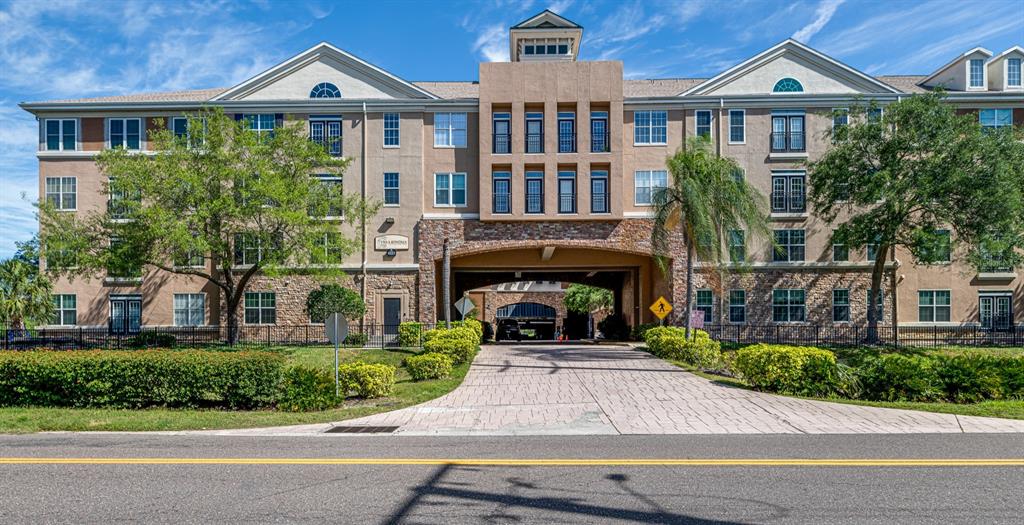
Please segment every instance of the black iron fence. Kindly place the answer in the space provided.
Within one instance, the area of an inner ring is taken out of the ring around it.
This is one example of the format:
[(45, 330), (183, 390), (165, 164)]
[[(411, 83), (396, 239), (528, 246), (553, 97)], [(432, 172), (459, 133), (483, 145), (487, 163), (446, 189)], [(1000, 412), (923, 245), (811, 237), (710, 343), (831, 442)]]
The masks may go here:
[(1024, 346), (1024, 327), (1012, 326), (1005, 330), (994, 330), (978, 326), (941, 326), (899, 327), (894, 331), (892, 326), (879, 326), (873, 335), (866, 326), (852, 325), (834, 325), (775, 324), (771, 325), (708, 325), (703, 328), (713, 339), (741, 344), (763, 343), (823, 346), (856, 346), (874, 343), (891, 346), (928, 347), (934, 348), (968, 346)]
[[(226, 326), (196, 326), (192, 327), (145, 327), (133, 332), (116, 332), (104, 327), (62, 327), (25, 330), (0, 329), (0, 350), (18, 350), (42, 348), (59, 350), (82, 349), (122, 349), (156, 347), (197, 347), (226, 345), (228, 341), (228, 331)], [(238, 327), (236, 346), (247, 347), (296, 346), (331, 345), (324, 324), (307, 324), (303, 325), (243, 325)], [(344, 346), (368, 348), (396, 348), (402, 346), (399, 336), (399, 325), (366, 324), (361, 326), (354, 322), (350, 327)], [(410, 346), (422, 347), (422, 334)], [(433, 328), (433, 324), (423, 324), (421, 332)]]

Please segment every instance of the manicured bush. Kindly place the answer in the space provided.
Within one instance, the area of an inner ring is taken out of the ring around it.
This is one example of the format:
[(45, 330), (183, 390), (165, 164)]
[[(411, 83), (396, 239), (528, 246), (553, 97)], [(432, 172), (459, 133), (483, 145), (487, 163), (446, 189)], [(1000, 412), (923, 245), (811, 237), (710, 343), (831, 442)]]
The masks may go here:
[(996, 358), (998, 363), (997, 368), (1001, 379), (1004, 397), (1008, 399), (1024, 399), (1024, 357), (1017, 357), (1005, 356)]
[(342, 400), (335, 395), (335, 384), (333, 375), (328, 371), (316, 368), (297, 366), (285, 370), (278, 388), (276, 405), (279, 410), (294, 411), (306, 411), (323, 410), (337, 406)]
[(358, 361), (350, 363), (339, 365), (339, 384), (343, 395), (353, 394), (358, 397), (369, 398), (385, 397), (391, 394), (395, 383), (395, 367), (384, 364), (370, 364)]
[(736, 352), (734, 366), (736, 372), (752, 386), (757, 389), (785, 394), (815, 396), (828, 396), (838, 391), (841, 386), (837, 362), (834, 353), (815, 347), (803, 347), (762, 344), (758, 344), (742, 348)]
[(409, 357), (405, 359), (405, 366), (414, 381), (419, 381), (429, 379), (438, 379), (447, 377), (451, 374), (453, 366), (452, 358), (448, 355), (440, 353), (426, 353)]
[(176, 344), (176, 337), (172, 334), (156, 332), (141, 332), (132, 338), (129, 342), (129, 347), (142, 348), (173, 348)]
[(424, 332), (424, 353), (441, 353), (449, 356), (455, 365), (471, 361), (474, 356), (478, 346), (476, 333), (468, 328), (461, 327), (449, 329), (437, 329)]
[(399, 325), (398, 331), (399, 345), (404, 348), (420, 347), (421, 343), (422, 323), (416, 322), (404, 322)]
[(661, 342), (664, 337), (685, 337), (685, 330), (677, 327), (669, 326), (658, 326), (649, 329), (644, 332), (644, 341), (649, 349), (653, 354), (658, 355), (662, 352), (661, 347)]
[(935, 361), (927, 357), (897, 354), (885, 354), (875, 358), (866, 359), (861, 368), (861, 379), (864, 395), (867, 399), (886, 401), (931, 401), (941, 398), (943, 393), (943, 384), (936, 370)]
[(483, 342), (483, 338), (484, 332), (482, 323), (478, 320), (474, 318), (468, 318), (461, 321), (456, 321), (451, 323), (453, 328), (462, 327), (471, 329), (477, 335), (477, 343), (479, 344)]
[(977, 353), (969, 353), (953, 356), (936, 358), (936, 369), (948, 400), (959, 403), (971, 403), (991, 399), (999, 399), (1003, 397), (1003, 389), (1002, 378), (999, 371), (1000, 362), (997, 358)]
[(243, 409), (264, 407), (274, 403), (285, 359), (279, 354), (256, 352), (169, 351), (159, 350), (128, 351), (33, 351), (0, 353), (0, 406), (45, 406), (130, 408), (153, 407), (215, 407)]
[(354, 346), (361, 347), (365, 346), (368, 340), (367, 334), (363, 333), (350, 333), (343, 339), (343, 344), (347, 346)]
[(633, 327), (631, 330), (630, 339), (634, 341), (646, 341), (645, 335), (647, 331), (653, 328), (660, 326), (660, 323), (644, 323)]
[(658, 326), (645, 331), (645, 339), (647, 346), (651, 353), (661, 358), (679, 361), (702, 368), (713, 368), (721, 363), (721, 352), (720, 343), (710, 338), (707, 332), (700, 330), (692, 330), (690, 340), (685, 337), (685, 328)]

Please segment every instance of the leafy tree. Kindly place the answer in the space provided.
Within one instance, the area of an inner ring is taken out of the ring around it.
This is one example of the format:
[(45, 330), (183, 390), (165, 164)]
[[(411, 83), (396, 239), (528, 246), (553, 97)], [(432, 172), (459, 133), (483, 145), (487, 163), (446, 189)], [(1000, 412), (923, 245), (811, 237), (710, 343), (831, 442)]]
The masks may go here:
[(37, 268), (21, 260), (13, 258), (0, 262), (0, 324), (12, 330), (20, 330), (40, 324), (49, 323), (54, 313), (51, 283)]
[(614, 297), (612, 292), (607, 289), (581, 284), (571, 284), (566, 290), (563, 301), (568, 311), (584, 314), (589, 314), (596, 311), (604, 309), (610, 309), (613, 307)]
[(343, 314), (346, 319), (354, 319), (361, 318), (365, 313), (366, 307), (361, 295), (352, 290), (332, 283), (322, 285), (308, 294), (306, 306), (312, 322), (322, 323), (331, 314), (337, 312)]
[[(997, 254), (1003, 264), (1011, 266), (1021, 264), (1020, 248), (1024, 246), (1024, 149), (1019, 130), (982, 131), (977, 116), (956, 114), (954, 108), (944, 102), (941, 92), (911, 96), (888, 106), (880, 117), (874, 104), (858, 104), (850, 109), (849, 124), (827, 132), (826, 137), (835, 144), (821, 158), (808, 164), (810, 183), (809, 199), (820, 218), (837, 224), (832, 241), (855, 248), (874, 244), (877, 256), (872, 269), (870, 297), (878, 299), (885, 266), (892, 259), (897, 248), (907, 249), (921, 264), (942, 261), (959, 245), (966, 246), (967, 259), (980, 266)], [(876, 311), (868, 309), (868, 338), (872, 343), (878, 341)]]
[(351, 159), (331, 157), (323, 146), (310, 140), (301, 126), (285, 125), (269, 133), (250, 130), (248, 120), (234, 120), (215, 107), (188, 117), (187, 136), (178, 136), (163, 127), (149, 135), (155, 155), (140, 154), (119, 148), (102, 151), (96, 160), (100, 170), (112, 180), (105, 190), (111, 199), (107, 209), (94, 213), (63, 214), (44, 203), (39, 204), (44, 255), (56, 249), (74, 254), (76, 264), (47, 269), (72, 276), (90, 276), (106, 270), (108, 275), (141, 276), (144, 267), (204, 278), (221, 290), (226, 307), (229, 343), (237, 340), (238, 309), (250, 280), (260, 273), (271, 275), (292, 271), (340, 272), (340, 262), (361, 244), (348, 225), (364, 226), (367, 215), (376, 213), (378, 204), (362, 201), (358, 195), (342, 193), (340, 185), (324, 184), (312, 175), (318, 173), (341, 175)]
[(678, 228), (687, 249), (686, 269), (687, 275), (684, 324), (687, 338), (691, 336), (690, 325), (692, 315), (693, 269), (697, 259), (718, 265), (723, 261), (727, 237), (734, 230), (743, 230), (748, 237), (768, 235), (768, 228), (765, 197), (748, 185), (744, 179), (734, 176), (740, 169), (734, 160), (716, 155), (712, 150), (710, 140), (704, 137), (695, 137), (666, 161), (671, 175), (668, 187), (658, 191), (652, 197), (655, 214), (652, 232), (652, 243), (658, 265), (667, 272), (666, 258), (669, 251), (672, 232)]
[(15, 243), (17, 249), (13, 257), (13, 259), (27, 263), (34, 268), (38, 269), (39, 265), (39, 238), (37, 234), (27, 241)]

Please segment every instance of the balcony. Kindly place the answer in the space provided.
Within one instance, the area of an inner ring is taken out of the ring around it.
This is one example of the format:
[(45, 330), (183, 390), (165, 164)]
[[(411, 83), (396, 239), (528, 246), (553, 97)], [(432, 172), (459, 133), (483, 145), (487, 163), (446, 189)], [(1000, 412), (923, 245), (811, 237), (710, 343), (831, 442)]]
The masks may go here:
[(594, 133), (591, 137), (591, 152), (596, 153), (605, 153), (610, 152), (610, 143), (608, 133)]
[(525, 137), (525, 152), (530, 154), (544, 153), (544, 140), (543, 133), (528, 133)]
[(803, 132), (773, 132), (770, 137), (771, 143), (771, 153), (800, 153), (802, 154), (806, 152), (805, 135)]
[(492, 150), (494, 154), (511, 154), (511, 134), (506, 133), (504, 134), (495, 133), (493, 136), (493, 148)]
[(511, 197), (510, 193), (495, 193), (493, 196), (493, 203), (492, 212), (495, 214), (511, 214)]
[(576, 212), (576, 193), (560, 193), (559, 198), (558, 213), (571, 214)]
[(543, 194), (539, 193), (528, 193), (526, 196), (526, 214), (539, 214), (543, 213)]
[(603, 193), (595, 193), (591, 195), (591, 213), (610, 213), (609, 204), (610, 197), (609, 193), (605, 192)]
[(559, 133), (558, 153), (576, 153), (576, 135), (573, 133)]

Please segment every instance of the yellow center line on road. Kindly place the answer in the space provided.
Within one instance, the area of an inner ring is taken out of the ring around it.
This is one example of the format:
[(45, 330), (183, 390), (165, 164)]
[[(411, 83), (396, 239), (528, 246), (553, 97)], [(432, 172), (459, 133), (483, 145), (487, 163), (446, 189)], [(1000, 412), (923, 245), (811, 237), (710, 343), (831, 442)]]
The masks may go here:
[(80, 464), (85, 465), (344, 465), (361, 466), (381, 465), (404, 466), (552, 466), (559, 467), (646, 466), (715, 467), (724, 466), (759, 467), (997, 467), (1024, 467), (1024, 458), (1000, 459), (654, 459), (496, 459), (482, 458), (460, 459), (426, 458), (176, 458), (172, 457), (158, 458), (42, 457), (0, 457), (0, 465)]

